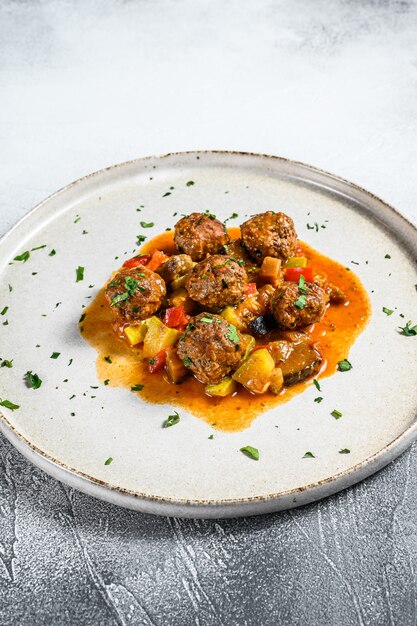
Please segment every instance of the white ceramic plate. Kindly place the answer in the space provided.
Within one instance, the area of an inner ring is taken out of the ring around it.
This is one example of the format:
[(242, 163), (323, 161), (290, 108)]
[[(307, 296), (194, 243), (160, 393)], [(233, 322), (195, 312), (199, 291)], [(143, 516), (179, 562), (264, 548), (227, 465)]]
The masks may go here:
[[(397, 327), (416, 317), (416, 230), (400, 215), (376, 197), (350, 183), (308, 166), (273, 157), (237, 153), (201, 152), (140, 159), (103, 170), (75, 182), (44, 201), (7, 234), (0, 243), (0, 310), (9, 307), (1, 318), (1, 358), (13, 359), (14, 368), (1, 367), (0, 396), (21, 406), (18, 410), (3, 409), (1, 431), (27, 458), (53, 476), (85, 492), (120, 505), (151, 513), (196, 517), (225, 517), (269, 512), (307, 503), (338, 491), (372, 474), (402, 452), (417, 436), (414, 375), (417, 338), (400, 336)], [(178, 214), (208, 209), (224, 219), (236, 211), (240, 217), (273, 208), (283, 210), (294, 218), (299, 237), (327, 255), (355, 270), (369, 293), (373, 310), (370, 323), (351, 350), (352, 371), (322, 380), (324, 402), (314, 403), (314, 387), (285, 404), (258, 417), (247, 431), (230, 434), (216, 432), (213, 441), (207, 438), (213, 432), (207, 424), (181, 409), (181, 424), (165, 430), (160, 427), (171, 411), (170, 406), (146, 404), (128, 390), (106, 386), (96, 381), (96, 353), (79, 335), (77, 324), (83, 306), (106, 280), (125, 253), (135, 250), (136, 233), (144, 232), (148, 237), (174, 225)], [(24, 386), (24, 374), (30, 369), (39, 374), (44, 383), (37, 391)], [(261, 461), (255, 462), (238, 451), (248, 444), (260, 449)], [(9, 262), (22, 252), (44, 245), (25, 262)], [(84, 281), (75, 282), (77, 265), (85, 267)], [(317, 232), (306, 228), (307, 222), (328, 225)], [(153, 229), (141, 230), (139, 220), (156, 223)], [(338, 421), (329, 414), (335, 407), (344, 413)], [(396, 310), (390, 317), (381, 312), (383, 306)], [(307, 450), (315, 452), (315, 459), (302, 458)], [(341, 448), (350, 448), (350, 454), (338, 454)], [(61, 353), (58, 359), (49, 358), (54, 351)], [(104, 462), (111, 455), (113, 462), (106, 466)]]

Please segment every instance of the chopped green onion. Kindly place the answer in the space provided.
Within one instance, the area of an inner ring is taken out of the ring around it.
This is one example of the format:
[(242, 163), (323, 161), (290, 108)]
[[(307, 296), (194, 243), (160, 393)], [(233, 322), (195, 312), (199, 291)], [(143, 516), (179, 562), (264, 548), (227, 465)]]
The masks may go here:
[(305, 295), (300, 295), (294, 303), (294, 307), (295, 306), (300, 309), (302, 309), (305, 307), (306, 303), (306, 299)]
[(21, 261), (25, 262), (29, 259), (30, 255), (30, 251), (26, 251), (15, 257), (14, 258), (13, 260), (17, 261)]
[(27, 371), (26, 374), (28, 384), (30, 388), (37, 389), (41, 387), (42, 381), (37, 374), (32, 372), (33, 371)]
[(52, 359), (57, 359), (60, 355), (60, 353), (58, 352), (53, 352), (51, 356), (49, 357)]
[(331, 412), (331, 415), (336, 419), (337, 419), (341, 418), (343, 414), (339, 411), (335, 409)]
[(382, 311), (388, 316), (392, 315), (394, 311), (385, 307), (382, 307)]
[(401, 331), (400, 335), (401, 334), (407, 336), (413, 336), (417, 335), (417, 325), (416, 325), (412, 327), (410, 326), (412, 322), (408, 321), (404, 327), (399, 327)]
[(316, 378), (315, 380), (314, 378), (313, 382), (318, 391), (321, 391), (321, 388), (319, 383)]
[(151, 222), (147, 223), (143, 221), (140, 222), (141, 227), (145, 228), (149, 228), (154, 226), (154, 222)]
[(304, 458), (315, 458), (315, 455), (310, 451), (306, 451), (303, 457)]
[(240, 451), (246, 455), (254, 460), (258, 461), (259, 459), (259, 450), (256, 448), (249, 445), (246, 446), (241, 448), (240, 447)]
[(143, 388), (143, 384), (137, 384), (133, 386), (132, 385), (131, 389), (132, 393), (134, 391), (141, 391)]
[(21, 407), (20, 406), (20, 405), (15, 404), (7, 399), (3, 400), (0, 399), (0, 405), (13, 411)]
[(76, 281), (77, 283), (83, 280), (84, 278), (84, 267), (80, 266), (78, 266), (76, 270)]
[(339, 454), (349, 454), (350, 452), (350, 450), (346, 448), (339, 450)]
[(110, 465), (112, 463), (113, 459), (114, 458), (110, 457), (105, 461), (104, 465)]

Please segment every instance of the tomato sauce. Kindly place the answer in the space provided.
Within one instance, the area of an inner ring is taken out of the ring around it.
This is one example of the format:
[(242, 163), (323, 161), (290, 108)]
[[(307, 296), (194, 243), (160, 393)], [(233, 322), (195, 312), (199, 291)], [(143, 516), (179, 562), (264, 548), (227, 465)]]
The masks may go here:
[[(174, 385), (168, 381), (165, 372), (150, 374), (147, 367), (148, 363), (143, 359), (141, 346), (133, 348), (117, 337), (112, 326), (113, 314), (105, 298), (103, 287), (85, 312), (85, 317), (82, 323), (82, 336), (97, 350), (97, 376), (103, 381), (108, 379), (110, 386), (130, 388), (140, 383), (144, 388), (136, 394), (144, 400), (154, 404), (169, 404), (184, 408), (216, 429), (226, 432), (238, 431), (247, 428), (258, 415), (289, 400), (313, 384), (311, 379), (284, 389), (276, 396), (269, 392), (258, 396), (253, 395), (240, 386), (235, 395), (222, 398), (209, 397), (204, 392), (204, 385), (191, 376), (180, 384)], [(343, 305), (330, 305), (322, 321), (308, 328), (312, 340), (318, 342), (323, 361), (319, 378), (327, 377), (335, 373), (339, 361), (348, 358), (350, 348), (369, 320), (371, 308), (367, 294), (358, 277), (339, 263), (323, 255), (305, 243), (301, 243), (302, 252), (316, 273), (325, 276), (345, 293), (348, 301)], [(143, 254), (157, 248), (171, 255), (176, 252), (173, 240), (173, 230), (157, 235), (140, 249)], [(239, 228), (228, 228), (231, 240), (240, 237)], [(110, 356), (111, 363), (104, 359)]]

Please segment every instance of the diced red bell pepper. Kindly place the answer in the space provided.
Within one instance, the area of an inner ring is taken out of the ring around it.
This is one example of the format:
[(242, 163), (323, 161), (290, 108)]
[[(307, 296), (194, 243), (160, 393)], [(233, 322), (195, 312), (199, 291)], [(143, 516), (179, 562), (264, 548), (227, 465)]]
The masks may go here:
[(257, 291), (257, 286), (255, 282), (250, 282), (252, 283), (248, 283), (246, 288), (245, 291), (245, 298), (247, 298), (251, 297), (255, 295)]
[(130, 269), (134, 268), (140, 265), (145, 265), (150, 261), (151, 257), (150, 255), (139, 255), (127, 260), (123, 263), (123, 267)]
[(149, 364), (148, 368), (150, 373), (152, 374), (156, 373), (164, 368), (166, 361), (166, 349), (163, 349), (155, 356), (149, 360)]
[(163, 323), (170, 328), (174, 328), (183, 327), (187, 325), (189, 321), (190, 317), (187, 315), (183, 306), (175, 306), (166, 309), (165, 314), (163, 319)]
[(284, 277), (286, 281), (298, 282), (302, 274), (307, 282), (313, 282), (313, 271), (311, 267), (305, 267), (303, 268), (286, 268)]
[(149, 270), (154, 271), (160, 267), (160, 266), (170, 257), (163, 252), (163, 251), (155, 249), (152, 253), (152, 255), (149, 261), (146, 266)]

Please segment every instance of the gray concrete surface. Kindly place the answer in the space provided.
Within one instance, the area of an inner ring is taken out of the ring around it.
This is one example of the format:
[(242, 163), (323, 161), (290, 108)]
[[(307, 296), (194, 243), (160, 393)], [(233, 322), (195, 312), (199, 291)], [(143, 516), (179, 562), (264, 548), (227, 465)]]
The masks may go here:
[[(0, 1), (0, 234), (5, 232), (38, 201), (67, 182), (101, 167), (139, 156), (177, 150), (209, 148), (245, 150), (277, 154), (310, 163), (349, 178), (392, 203), (412, 220), (417, 221), (417, 1), (260, 0), (256, 1), (186, 0), (123, 1), (73, 0)], [(231, 521), (189, 521), (149, 517), (96, 501), (61, 485), (27, 463), (7, 442), (0, 438), (0, 624), (5, 625), (82, 624), (206, 625), (217, 624), (387, 625), (409, 626), (417, 624), (417, 449), (416, 444), (389, 467), (354, 488), (319, 503), (286, 513)]]

